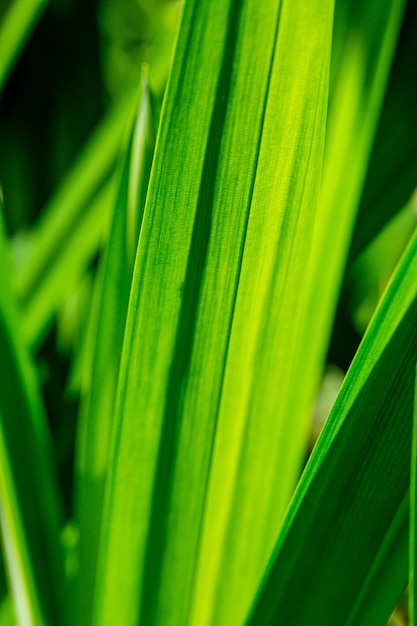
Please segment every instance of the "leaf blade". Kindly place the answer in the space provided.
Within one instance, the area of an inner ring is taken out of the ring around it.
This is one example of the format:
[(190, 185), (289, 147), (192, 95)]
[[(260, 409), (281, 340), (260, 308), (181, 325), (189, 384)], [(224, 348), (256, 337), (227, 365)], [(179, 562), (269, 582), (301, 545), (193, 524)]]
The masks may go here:
[[(381, 607), (387, 620), (398, 597), (398, 585), (405, 586), (407, 569), (404, 537), (407, 533), (407, 499), (410, 456), (404, 453), (411, 440), (411, 417), (414, 369), (417, 340), (414, 324), (417, 302), (416, 278), (417, 274), (417, 238), (415, 234), (379, 307), (350, 369), (335, 405), (306, 469), (293, 500), (261, 591), (248, 624), (270, 624), (291, 614), (291, 622), (296, 625), (308, 621), (332, 624), (335, 610), (339, 618), (349, 624), (366, 624), (366, 616), (381, 615)], [(404, 580), (386, 586), (390, 565), (384, 556), (391, 550), (396, 547), (396, 570), (402, 573)], [(376, 575), (381, 575), (386, 593), (382, 603), (374, 587)], [(306, 591), (302, 605), (295, 603), (295, 596), (300, 586)], [(313, 570), (311, 558), (315, 559), (314, 578), (307, 578)], [(358, 611), (357, 600), (365, 609), (365, 613)]]
[(136, 117), (134, 121), (119, 174), (120, 179), (102, 272), (99, 272), (99, 300), (95, 331), (95, 343), (92, 364), (91, 384), (86, 396), (82, 401), (77, 446), (76, 472), (77, 476), (75, 503), (80, 535), (79, 554), (80, 563), (79, 578), (77, 583), (79, 608), (78, 624), (88, 623), (91, 616), (97, 554), (105, 479), (108, 461), (108, 454), (122, 344), (136, 249), (140, 231), (153, 153), (153, 123), (151, 102), (147, 78), (143, 76), (141, 98)]
[(19, 328), (19, 312), (13, 296), (11, 281), (12, 267), (2, 221), (0, 227), (0, 267), (2, 288), (0, 294), (0, 365), (3, 377), (2, 392), (0, 396), (0, 514), (9, 574), (16, 609), (22, 624), (66, 624), (66, 589), (63, 560), (59, 537), (62, 520), (61, 504), (53, 460), (52, 447), (36, 376)]
[[(94, 623), (109, 623), (115, 619), (131, 622), (184, 624), (188, 614), (198, 535), (195, 520), (201, 516), (219, 397), (239, 275), (261, 137), (280, 3), (230, 2), (216, 8), (190, 2), (185, 7), (174, 68), (166, 98), (139, 247), (122, 358), (122, 372), (116, 416), (121, 422), (114, 434), (114, 466), (109, 476), (99, 584)], [(296, 46), (292, 64), (303, 67), (304, 58), (309, 57), (303, 78), (288, 98), (291, 71), (286, 71), (284, 83), (279, 82), (279, 70), (275, 68), (275, 97), (282, 105), (281, 120), (292, 129), (295, 97), (299, 91), (305, 98), (291, 137), (292, 157), (287, 165), (285, 145), (281, 146), (280, 155), (285, 185), (280, 197), (284, 205), (291, 171), (299, 166), (302, 182), (310, 187), (304, 198), (300, 182), (293, 200), (313, 201), (319, 185), (315, 174), (321, 170), (332, 4), (328, 2), (321, 11), (312, 2), (307, 11), (298, 6), (304, 28), (312, 15), (317, 26), (311, 46), (319, 51), (317, 67), (310, 46), (304, 56), (300, 46)], [(279, 186), (277, 174), (264, 196), (258, 189), (258, 215), (254, 218), (253, 237), (259, 242), (263, 198), (267, 207), (270, 223), (277, 219), (279, 232), (282, 214), (277, 217), (273, 197)], [(271, 157), (274, 142), (271, 135), (262, 149), (264, 169), (275, 170), (278, 161)], [(298, 29), (287, 15), (292, 12), (286, 4), (287, 25), (286, 44)], [(306, 154), (296, 151), (303, 130), (308, 130)], [(313, 68), (319, 79), (318, 85), (309, 90), (308, 71)], [(250, 79), (262, 87), (259, 95), (252, 89), (241, 104)], [(268, 133), (274, 134), (274, 110), (268, 110)], [(126, 593), (123, 600), (116, 596), (115, 576)], [(307, 232), (313, 215), (305, 206), (305, 228)], [(257, 40), (258, 46), (249, 52), (244, 42)], [(301, 232), (297, 244), (308, 254)], [(310, 145), (314, 167), (308, 170)], [(178, 547), (187, 552), (178, 560)], [(317, 43), (324, 33), (326, 45)], [(311, 139), (317, 129), (317, 142)], [(256, 32), (256, 39), (247, 35)], [(274, 249), (274, 240), (267, 245)]]
[[(133, 107), (133, 91), (129, 90), (105, 117), (86, 143), (68, 175), (50, 199), (33, 231), (23, 236), (23, 240), (15, 239), (13, 249), (16, 260), (16, 285), (25, 313), (23, 320), (25, 334), (30, 344), (36, 347), (40, 344), (57, 310), (69, 295), (100, 245), (110, 212), (113, 190), (109, 182), (110, 175), (114, 168), (125, 124), (125, 120)], [(23, 248), (22, 258), (19, 263), (19, 245)]]

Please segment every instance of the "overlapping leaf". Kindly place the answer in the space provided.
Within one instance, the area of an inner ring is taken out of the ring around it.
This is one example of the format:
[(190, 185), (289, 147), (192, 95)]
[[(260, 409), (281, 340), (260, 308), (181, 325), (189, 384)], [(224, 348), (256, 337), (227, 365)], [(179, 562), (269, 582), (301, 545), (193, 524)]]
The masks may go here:
[[(228, 582), (229, 606), (218, 604), (217, 624), (241, 619), (277, 529), (270, 518), (262, 545), (233, 545), (231, 530), (240, 523), (236, 537), (265, 522), (280, 469), (274, 466), (269, 477), (259, 476), (250, 484), (252, 504), (215, 524), (216, 540), (209, 542), (210, 524), (218, 499), (224, 498), (227, 515), (241, 485), (235, 479), (234, 467), (250, 438), (241, 439), (246, 418), (248, 432), (258, 423), (259, 402), (270, 392), (271, 400), (262, 412), (266, 449), (264, 455), (276, 450), (279, 427), (267, 433), (281, 407), (277, 382), (288, 378), (292, 349), (296, 345), (305, 293), (300, 280), (309, 253), (311, 228), (321, 168), (333, 4), (236, 1), (219, 4), (186, 2), (173, 68), (164, 107), (135, 269), (122, 359), (112, 466), (109, 478), (94, 624), (162, 624), (207, 623), (218, 600), (216, 583), (219, 572)], [(210, 487), (210, 516), (204, 524), (204, 545), (197, 578), (195, 571), (213, 442), (219, 411), (223, 434), (216, 444), (216, 475)], [(299, 460), (299, 447), (277, 502), (274, 518), (282, 512)], [(245, 555), (251, 562), (243, 596), (236, 583)], [(195, 579), (198, 586), (192, 613), (190, 604)], [(249, 471), (251, 456), (244, 458), (243, 472)], [(223, 461), (227, 467), (227, 482), (220, 471)], [(224, 446), (231, 453), (222, 458)]]
[[(247, 448), (254, 451), (245, 476), (240, 467), (241, 476), (231, 514), (238, 520), (251, 515), (242, 513), (252, 508), (257, 509), (261, 480), (253, 479), (257, 472), (265, 478), (276, 460), (283, 465), (276, 471), (277, 487), (264, 497), (273, 503), (269, 512), (256, 511), (260, 519), (268, 520), (269, 530), (259, 522), (257, 541), (246, 527), (246, 532), (242, 532), (243, 523), (239, 521), (229, 529), (229, 542), (221, 547), (226, 575), (217, 580), (218, 594), (214, 620), (220, 620), (222, 596), (226, 607), (231, 595), (231, 560), (229, 545), (241, 553), (241, 560), (235, 572), (237, 595), (245, 596), (244, 578), (249, 577), (246, 569), (253, 566), (252, 560), (247, 558), (247, 537), (251, 535), (250, 545), (255, 552), (256, 541), (262, 542), (274, 528), (277, 533), (286, 499), (284, 495), (280, 508), (277, 499), (291, 490), (297, 469), (296, 454), (300, 453), (307, 426), (305, 421), (324, 358), (353, 224), (357, 209), (370, 151), (399, 29), (404, 3), (387, 3), (385, 8), (354, 3), (337, 5), (336, 24), (338, 30), (334, 35), (332, 95), (326, 142), (326, 155), (323, 184), (315, 223), (312, 253), (305, 265), (303, 284), (306, 289), (307, 314), (304, 323), (299, 326), (298, 344), (285, 348), (281, 338), (279, 348), (287, 362), (283, 373), (274, 365), (269, 376), (277, 376), (277, 391), (282, 405), (274, 418), (278, 421), (283, 414), (278, 446), (272, 453), (268, 443), (272, 430), (261, 431), (260, 420), (256, 420), (246, 436), (249, 441)], [(206, 547), (207, 555), (217, 551), (218, 537), (215, 529), (220, 527), (225, 501), (218, 500), (212, 509)], [(242, 397), (251, 384), (241, 376), (241, 358), (234, 362), (236, 386)], [(266, 386), (260, 396), (257, 412), (260, 416), (265, 406), (274, 406)], [(220, 465), (217, 481), (224, 484), (230, 468)], [(201, 567), (201, 578), (205, 580), (210, 576), (206, 567)], [(248, 349), (247, 340), (251, 335), (249, 328), (246, 333), (242, 351)], [(288, 311), (297, 310), (288, 297)], [(234, 410), (229, 403), (228, 412), (237, 411), (238, 399)], [(235, 611), (230, 607), (229, 624)], [(196, 612), (196, 624), (202, 615)], [(235, 443), (236, 435), (227, 440)], [(265, 455), (270, 461), (265, 468)], [(226, 459), (229, 452), (222, 451)]]
[(39, 345), (55, 314), (72, 292), (99, 248), (110, 213), (113, 199), (113, 190), (110, 185), (109, 176), (113, 172), (126, 121), (134, 104), (133, 93), (129, 92), (107, 115), (86, 145), (67, 177), (48, 203), (33, 231), (15, 240), (13, 249), (16, 260), (17, 278), (17, 287), (25, 313), (23, 321), (25, 336), (34, 347)]
[[(348, 3), (340, 2), (336, 4), (334, 45), (332, 51), (331, 94), (326, 139), (323, 179), (314, 229), (314, 243), (305, 279), (308, 283), (308, 316), (312, 322), (304, 327), (305, 332), (300, 340), (305, 347), (301, 355), (304, 361), (305, 376), (296, 402), (304, 403), (313, 397), (314, 387), (319, 379), (326, 353), (354, 224), (357, 214), (371, 150), (386, 88), (405, 5), (405, 1), (363, 2), (354, 0)], [(294, 404), (292, 410), (298, 411)]]
[(0, 397), (0, 518), (8, 572), (13, 594), (15, 608), (21, 625), (59, 625), (67, 623), (63, 559), (59, 539), (61, 519), (60, 500), (54, 471), (52, 451), (45, 416), (33, 366), (29, 359), (19, 325), (19, 316), (11, 287), (11, 267), (4, 230), (1, 222), (0, 239), (0, 367), (2, 378), (2, 387)]
[(109, 236), (104, 266), (99, 275), (101, 292), (98, 305), (98, 312), (95, 318), (95, 344), (92, 368), (91, 385), (81, 409), (80, 430), (77, 445), (77, 463), (76, 506), (80, 535), (80, 572), (78, 584), (79, 606), (78, 624), (89, 623), (93, 595), (95, 570), (102, 509), (102, 502), (115, 397), (131, 282), (137, 245), (142, 219), (153, 152), (154, 132), (150, 96), (146, 79), (144, 74), (141, 101), (138, 114), (132, 129), (120, 174), (120, 183)]
[(417, 49), (415, 45), (415, 36), (417, 25), (417, 5), (412, 2), (407, 2), (401, 31), (383, 109), (380, 116), (379, 125), (371, 156), (351, 249), (351, 256), (355, 256), (363, 250), (379, 231), (407, 201), (416, 185), (417, 175), (417, 148), (415, 140), (417, 132), (417, 118), (415, 104), (417, 96), (417, 87), (413, 71), (417, 61)]
[[(263, 586), (249, 624), (266, 626), (282, 622), (301, 626), (307, 623), (360, 625), (385, 623), (407, 581), (408, 499), (415, 366), (417, 351), (417, 233), (403, 258), (356, 355), (331, 414), (301, 480), (290, 508)], [(301, 589), (304, 597), (301, 603), (299, 598)]]

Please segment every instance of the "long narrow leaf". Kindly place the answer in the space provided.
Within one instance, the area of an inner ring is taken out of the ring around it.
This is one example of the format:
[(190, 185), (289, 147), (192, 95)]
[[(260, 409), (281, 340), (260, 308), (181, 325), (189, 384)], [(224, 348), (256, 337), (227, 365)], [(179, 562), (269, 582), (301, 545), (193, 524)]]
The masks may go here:
[[(226, 620), (229, 624), (235, 614), (231, 599), (232, 571), (233, 566), (237, 596), (245, 598), (248, 592), (242, 581), (252, 575), (253, 560), (248, 555), (250, 548), (255, 555), (258, 545), (272, 546), (270, 537), (277, 534), (283, 513), (296, 477), (307, 429), (306, 417), (323, 362), (348, 245), (383, 95), (399, 27), (403, 3), (378, 8), (354, 4), (337, 4), (336, 24), (348, 29), (348, 33), (335, 33), (334, 42), (340, 40), (333, 61), (332, 103), (326, 143), (326, 161), (322, 191), (314, 228), (314, 246), (298, 288), (308, 287), (306, 322), (298, 326), (297, 341), (291, 347), (281, 338), (285, 333), (282, 322), (275, 324), (283, 333), (277, 334), (277, 355), (283, 355), (283, 371), (274, 363), (269, 376), (277, 376), (276, 397), (261, 383), (258, 404), (252, 407), (254, 413), (253, 426), (240, 434), (246, 445), (247, 473), (242, 472), (243, 460), (236, 461), (235, 472), (240, 476), (230, 514), (237, 518), (228, 530), (228, 543), (222, 544), (219, 538), (224, 531), (221, 527), (227, 517), (225, 500), (213, 499), (211, 513), (207, 515), (206, 559), (201, 566), (201, 603), (208, 602), (207, 581), (217, 579), (207, 566), (218, 549), (224, 564), (224, 576), (217, 580), (216, 613), (210, 618), (217, 622), (223, 610), (221, 603), (231, 603)], [(242, 358), (238, 355), (233, 363), (236, 395), (231, 397), (227, 412), (239, 412), (239, 402), (243, 400), (245, 391), (251, 388), (251, 379), (245, 380), (242, 374)], [(262, 414), (265, 405), (270, 407), (272, 423), (281, 423), (277, 446), (273, 450), (271, 433), (257, 416)], [(237, 430), (224, 437), (223, 449), (218, 455), (227, 459), (233, 446), (240, 455)], [(230, 469), (226, 464), (219, 464), (217, 482), (225, 492)], [(241, 350), (248, 351), (248, 339), (252, 331), (248, 323), (240, 337)], [(353, 6), (356, 13), (354, 26), (342, 15), (347, 6)], [(251, 517), (268, 520), (264, 526), (250, 527), (247, 521)], [(259, 507), (260, 493), (264, 493), (265, 503), (274, 502), (267, 513)], [(288, 314), (293, 316), (298, 307), (287, 298)], [(201, 623), (201, 604), (196, 604), (195, 623)], [(234, 566), (229, 545), (241, 556)], [(266, 469), (265, 456), (271, 459)], [(268, 381), (264, 371), (260, 378)], [(355, 167), (347, 166), (353, 160)]]
[(20, 625), (35, 625), (56, 626), (66, 623), (65, 591), (63, 558), (59, 541), (61, 518), (60, 500), (53, 465), (51, 443), (48, 436), (47, 425), (33, 367), (29, 359), (19, 326), (18, 310), (13, 298), (10, 281), (11, 267), (3, 225), (0, 223), (0, 367), (2, 375), (2, 392), (0, 396), (0, 518), (8, 572)]
[(417, 63), (417, 49), (415, 45), (415, 35), (417, 27), (417, 12), (415, 3), (407, 2), (401, 31), (386, 96), (370, 161), (354, 235), (350, 253), (354, 258), (366, 247), (376, 234), (395, 214), (399, 207), (403, 206), (415, 187), (417, 179), (417, 146), (415, 140), (417, 133), (417, 119), (415, 105), (417, 97), (417, 83), (414, 79), (414, 69)]
[[(85, 146), (67, 177), (46, 206), (34, 230), (15, 242), (15, 251), (17, 274), (17, 287), (25, 313), (24, 318), (24, 331), (29, 342), (36, 347), (40, 342), (58, 309), (69, 295), (96, 252), (102, 239), (104, 228), (109, 218), (113, 196), (109, 183), (109, 178), (114, 169), (127, 118), (134, 105), (133, 93), (129, 92), (106, 116)], [(19, 257), (19, 245), (23, 250)]]
[(80, 611), (77, 624), (89, 623), (91, 611), (104, 487), (119, 365), (136, 250), (142, 219), (153, 152), (153, 123), (150, 96), (147, 83), (144, 77), (139, 112), (133, 126), (120, 177), (120, 184), (108, 241), (104, 269), (100, 274), (101, 294), (96, 323), (95, 352), (93, 357), (91, 386), (81, 410), (80, 429), (78, 440), (76, 509), (80, 534), (80, 574), (78, 584)]
[(48, 0), (11, 0), (7, 9), (0, 23), (0, 93), (19, 54), (36, 23), (48, 3)]
[[(304, 326), (305, 334), (299, 339), (305, 348), (301, 356), (304, 362), (305, 375), (297, 397), (301, 410), (305, 410), (312, 398), (321, 373), (327, 349), (354, 224), (357, 213), (370, 155), (395, 49), (405, 5), (403, 0), (394, 3), (389, 0), (364, 2), (353, 0), (349, 3), (341, 2), (336, 3), (335, 27), (341, 31), (332, 66), (333, 79), (326, 139), (323, 179), (315, 223), (312, 255), (305, 275), (309, 285), (308, 304), (308, 315), (312, 324)], [(291, 410), (297, 413), (297, 407), (295, 403)]]
[[(414, 384), (417, 349), (417, 234), (415, 234), (380, 305), (349, 371), (335, 405), (301, 480), (290, 508), (262, 589), (248, 624), (265, 626), (278, 623), (331, 625), (337, 622), (353, 626), (385, 623), (407, 581), (408, 497)], [(304, 600), (299, 599), (300, 589)]]
[[(309, 253), (310, 235), (321, 168), (332, 12), (332, 2), (297, 3), (242, 0), (204, 4), (192, 0), (185, 5), (173, 69), (164, 106), (134, 276), (122, 359), (112, 466), (109, 478), (94, 624), (162, 624), (207, 623), (216, 601), (215, 585), (220, 557), (227, 559), (222, 537), (203, 548), (210, 566), (204, 602), (199, 595), (206, 571), (204, 559), (198, 573), (198, 603), (189, 617), (208, 474), (225, 368), (241, 372), (240, 381), (231, 377), (228, 399), (222, 408), (225, 430), (231, 422), (238, 430), (248, 411), (253, 422), (258, 411), (245, 395), (243, 407), (229, 406), (246, 387), (253, 365), (262, 384), (256, 391), (257, 400), (274, 386), (288, 363), (283, 355), (277, 372), (268, 361), (276, 355), (275, 329), (281, 325), (280, 339), (286, 342), (282, 355), (290, 354), (300, 322), (304, 291), (297, 286)], [(231, 550), (230, 604), (220, 619), (243, 616), (274, 535), (253, 549), (250, 576), (246, 579), (244, 600), (235, 580), (244, 554)], [(266, 517), (276, 473), (259, 501), (254, 523)], [(274, 400), (264, 411), (265, 426), (275, 419), (277, 397), (273, 391)], [(239, 455), (239, 440), (230, 435), (231, 465)], [(264, 360), (256, 351), (257, 341), (272, 345)], [(236, 297), (240, 300), (238, 318), (233, 319)], [(233, 331), (233, 358), (227, 355)], [(252, 492), (259, 492), (259, 480), (251, 485)], [(288, 308), (279, 308), (288, 296)], [(280, 278), (285, 283), (278, 297)]]
[(243, 622), (274, 543), (300, 468), (306, 431), (303, 413), (291, 410), (300, 392), (298, 382), (305, 378), (302, 363), (303, 346), (298, 339), (308, 321), (305, 316), (306, 289), (305, 269), (309, 262), (313, 220), (321, 172), (332, 15), (332, 3), (293, 3), (281, 2), (277, 39), (262, 141), (226, 362), (202, 533), (202, 543), (197, 565), (192, 620), (194, 625), (211, 624), (238, 625)]

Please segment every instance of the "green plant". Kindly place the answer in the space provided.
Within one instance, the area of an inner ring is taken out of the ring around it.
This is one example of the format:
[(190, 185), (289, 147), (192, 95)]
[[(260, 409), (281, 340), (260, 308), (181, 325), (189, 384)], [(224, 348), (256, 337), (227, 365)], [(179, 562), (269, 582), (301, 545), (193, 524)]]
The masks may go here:
[[(62, 86), (64, 97), (54, 108), (52, 142), (68, 170), (62, 182), (59, 161), (51, 166), (57, 186), (40, 214), (23, 193), (20, 219), (12, 211), (24, 169), (19, 161), (4, 167), (4, 225), (0, 232), (0, 518), (8, 583), (0, 581), (3, 601), (0, 624), (17, 624), (101, 626), (114, 624), (150, 626), (385, 625), (409, 580), (411, 620), (414, 616), (416, 438), (413, 417), (416, 353), (417, 269), (416, 204), (412, 194), (416, 175), (415, 113), (402, 63), (417, 23), (412, 3), (399, 38), (406, 1), (312, 0), (185, 0), (171, 65), (167, 53), (178, 7), (171, 2), (97, 2), (104, 44), (109, 105), (100, 102), (100, 87), (88, 91), (97, 108), (86, 122), (79, 113), (76, 88)], [(0, 21), (0, 86), (7, 106), (13, 65), (47, 2), (9, 3)], [(340, 366), (350, 367), (325, 426), (303, 471), (311, 429), (311, 408), (326, 365), (336, 355)], [(58, 121), (69, 119), (79, 137), (102, 114), (102, 119), (75, 159), (76, 142)], [(44, 15), (55, 23), (71, 19), (71, 3), (51, 3)], [(378, 146), (392, 146), (389, 159)], [(159, 108), (169, 67), (169, 77), (160, 112)], [(29, 151), (30, 135), (20, 141)], [(354, 339), (346, 345), (346, 330)]]

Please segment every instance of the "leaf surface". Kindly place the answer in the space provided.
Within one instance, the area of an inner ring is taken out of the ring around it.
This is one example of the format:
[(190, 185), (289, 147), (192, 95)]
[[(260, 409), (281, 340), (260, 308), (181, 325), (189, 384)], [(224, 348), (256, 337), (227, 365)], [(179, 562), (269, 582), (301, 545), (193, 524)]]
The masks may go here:
[(34, 368), (27, 351), (19, 324), (19, 312), (14, 298), (10, 279), (12, 267), (2, 221), (0, 227), (0, 367), (2, 375), (2, 390), (0, 396), (0, 518), (7, 568), (19, 624), (32, 624), (50, 626), (66, 624), (67, 614), (65, 604), (66, 585), (64, 579), (63, 556), (59, 539), (60, 526), (62, 522), (60, 500), (49, 432)]
[[(349, 371), (332, 411), (305, 470), (290, 507), (263, 585), (248, 624), (265, 626), (283, 622), (301, 626), (307, 623), (334, 624), (335, 619), (350, 626), (386, 623), (407, 580), (408, 497), (415, 366), (417, 350), (417, 234), (415, 234), (371, 323)], [(304, 601), (298, 600), (301, 588)]]
[[(254, 494), (258, 504), (245, 507), (234, 468), (243, 455), (242, 476), (246, 478), (256, 447), (247, 449), (258, 415), (259, 403), (271, 392), (271, 400), (263, 410), (263, 437), (275, 453), (280, 426), (270, 434), (269, 427), (290, 397), (281, 402), (277, 382), (287, 383), (288, 357), (297, 340), (305, 293), (299, 282), (310, 250), (311, 231), (322, 163), (333, 2), (270, 2), (234, 1), (211, 3), (186, 2), (173, 67), (163, 111), (136, 262), (122, 357), (111, 468), (108, 480), (94, 624), (159, 624), (210, 623), (214, 609), (217, 624), (242, 620), (277, 530), (271, 515), (261, 545), (233, 545), (232, 534), (244, 538), (247, 530), (261, 527), (267, 518), (280, 469), (274, 466), (266, 479), (260, 470), (248, 486), (248, 503)], [(301, 446), (296, 446), (273, 513), (274, 520), (282, 515), (300, 460)], [(203, 520), (214, 436), (216, 473), (211, 481), (207, 519)], [(244, 557), (252, 560), (245, 583), (244, 602), (238, 584)], [(211, 530), (211, 522), (224, 498), (227, 518)], [(219, 602), (217, 581), (227, 579), (229, 587)], [(199, 560), (200, 530), (204, 541)], [(224, 482), (223, 466), (231, 478)], [(217, 442), (216, 426), (223, 429)]]
[(154, 134), (151, 102), (147, 81), (144, 75), (140, 106), (130, 134), (127, 148), (119, 174), (120, 180), (103, 268), (99, 272), (100, 292), (95, 331), (95, 345), (92, 363), (91, 385), (81, 407), (77, 454), (76, 510), (79, 524), (80, 538), (80, 572), (78, 587), (80, 606), (78, 624), (89, 623), (91, 612), (104, 486), (108, 459), (108, 453), (120, 359), (133, 270), (153, 154)]
[[(313, 247), (305, 278), (309, 289), (307, 306), (310, 323), (304, 326), (305, 334), (300, 338), (305, 350), (299, 354), (304, 361), (304, 381), (298, 397), (300, 403), (310, 402), (321, 374), (326, 354), (354, 225), (367, 172), (372, 147), (392, 63), (405, 5), (404, 1), (363, 2), (353, 0), (347, 3), (338, 1), (335, 10), (335, 30), (332, 53), (331, 84), (322, 185), (314, 227)], [(291, 410), (298, 411), (295, 405)]]

